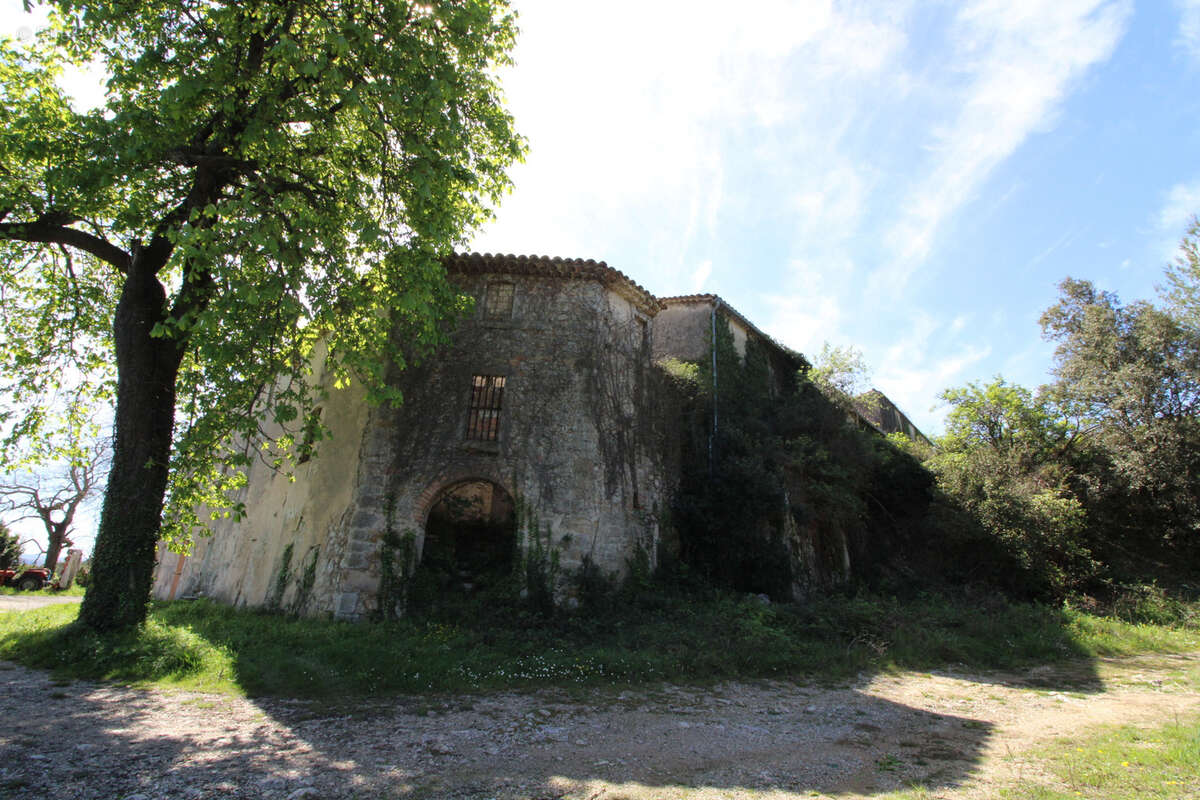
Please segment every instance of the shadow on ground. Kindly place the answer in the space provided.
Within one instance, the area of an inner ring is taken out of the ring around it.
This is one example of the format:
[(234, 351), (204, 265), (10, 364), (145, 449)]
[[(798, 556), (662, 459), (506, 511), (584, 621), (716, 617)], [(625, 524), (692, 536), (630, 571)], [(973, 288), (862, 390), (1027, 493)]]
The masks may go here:
[(705, 689), (662, 687), (653, 690), (599, 691), (588, 697), (556, 691), (452, 698), (378, 701), (339, 707), (145, 691), (81, 682), (63, 685), (38, 672), (8, 665), (0, 673), (0, 706), (8, 723), (0, 733), (0, 788), (4, 793), (72, 797), (289, 798), (309, 786), (322, 798), (498, 798), (591, 797), (602, 787), (606, 797), (665, 797), (705, 788), (722, 790), (722, 796), (772, 791), (801, 794), (884, 793), (915, 781), (932, 788), (956, 786), (970, 777), (991, 732), (988, 723), (929, 712), (880, 699), (851, 688), (804, 687), (785, 683), (725, 684)]

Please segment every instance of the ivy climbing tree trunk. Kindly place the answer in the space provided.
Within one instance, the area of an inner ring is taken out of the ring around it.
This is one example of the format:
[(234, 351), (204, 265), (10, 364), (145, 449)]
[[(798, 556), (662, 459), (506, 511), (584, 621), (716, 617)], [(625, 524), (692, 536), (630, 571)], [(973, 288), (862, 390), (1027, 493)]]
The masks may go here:
[(93, 556), (93, 574), (99, 577), (84, 597), (80, 619), (93, 630), (119, 629), (139, 624), (145, 617), (154, 568), (169, 467), (174, 425), (176, 382), (183, 347), (178, 340), (150, 335), (165, 317), (165, 292), (146, 260), (134, 258), (115, 313), (114, 340), (118, 374), (113, 460)]

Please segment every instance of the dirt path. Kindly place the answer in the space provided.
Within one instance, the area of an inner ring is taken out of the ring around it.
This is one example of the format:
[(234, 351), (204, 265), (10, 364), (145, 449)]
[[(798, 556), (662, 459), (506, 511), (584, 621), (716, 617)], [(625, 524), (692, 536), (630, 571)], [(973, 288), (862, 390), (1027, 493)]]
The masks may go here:
[(576, 693), (552, 690), (523, 694), (400, 699), (333, 708), (283, 700), (254, 702), (223, 696), (136, 690), (86, 683), (57, 686), (43, 674), (0, 661), (0, 797), (126, 798), (130, 800), (232, 798), (517, 798), (726, 800), (734, 798), (869, 797), (921, 782), (938, 798), (986, 798), (1011, 781), (1042, 779), (1029, 748), (1096, 723), (1157, 723), (1200, 710), (1200, 653), (1080, 663), (1017, 674), (902, 674), (868, 677), (853, 685), (829, 687), (772, 682)]
[(29, 593), (31, 594), (7, 595), (0, 595), (0, 612), (13, 611), (25, 611), (50, 605), (74, 603), (80, 603), (83, 596), (63, 595), (48, 595), (41, 593)]

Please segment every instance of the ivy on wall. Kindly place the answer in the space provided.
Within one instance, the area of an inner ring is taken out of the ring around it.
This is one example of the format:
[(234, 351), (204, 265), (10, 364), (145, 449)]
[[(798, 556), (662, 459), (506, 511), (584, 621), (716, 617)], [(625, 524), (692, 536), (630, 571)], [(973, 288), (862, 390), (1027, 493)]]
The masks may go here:
[(875, 433), (862, 428), (817, 390), (804, 371), (780, 370), (782, 359), (772, 360), (767, 347), (750, 337), (743, 357), (737, 353), (728, 320), (719, 316), (710, 340), (710, 357), (696, 363), (666, 362), (661, 365), (683, 401), (684, 433), (681, 444), (681, 481), (673, 510), (678, 559), (716, 584), (747, 592), (764, 593), (777, 600), (797, 599), (810, 591), (858, 580), (875, 584), (900, 569), (926, 521), (932, 497), (932, 477), (912, 458)]

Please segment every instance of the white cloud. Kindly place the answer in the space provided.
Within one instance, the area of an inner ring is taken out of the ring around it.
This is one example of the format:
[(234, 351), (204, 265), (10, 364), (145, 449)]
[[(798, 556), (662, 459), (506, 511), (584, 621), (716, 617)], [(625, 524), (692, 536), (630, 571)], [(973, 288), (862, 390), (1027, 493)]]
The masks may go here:
[(691, 275), (690, 288), (693, 293), (699, 293), (710, 276), (712, 269), (712, 261), (706, 259), (698, 265)]
[(1185, 229), (1194, 216), (1200, 215), (1200, 178), (1191, 182), (1177, 184), (1168, 191), (1156, 221), (1159, 230), (1179, 236), (1183, 235)]
[(1131, 10), (1131, 3), (1075, 0), (1047, 3), (1036, 0), (979, 0), (962, 7), (951, 29), (954, 51), (951, 61), (966, 75), (965, 85), (939, 87), (954, 94), (951, 117), (933, 131), (929, 141), (929, 158), (923, 175), (901, 202), (902, 213), (886, 236), (893, 256), (876, 284), (890, 291), (904, 284), (934, 247), (936, 237), (946, 220), (971, 199), (982, 182), (1031, 135), (1050, 126), (1061, 102), (1087, 69), (1109, 57), (1123, 33)]
[(969, 370), (992, 354), (990, 345), (962, 344), (951, 348), (949, 352), (936, 355), (929, 353), (933, 334), (952, 335), (956, 333), (954, 325), (948, 332), (928, 318), (919, 316), (913, 329), (904, 340), (887, 349), (887, 356), (875, 368), (875, 382), (877, 387), (903, 410), (927, 436), (941, 432), (943, 414), (931, 407), (931, 398), (935, 398), (945, 389), (962, 383), (972, 377)]
[(782, 343), (810, 356), (820, 351), (822, 343), (826, 341), (839, 341), (844, 338), (839, 333), (842, 317), (842, 311), (838, 299), (833, 295), (805, 292), (782, 295), (772, 295), (764, 300), (769, 315), (763, 329), (771, 336)]
[[(676, 293), (698, 259), (687, 253), (694, 245), (708, 250), (720, 237), (718, 227), (726, 218), (731, 164), (764, 169), (764, 180), (790, 178), (798, 194), (818, 192), (825, 217), (855, 221), (863, 182), (833, 145), (854, 115), (828, 119), (825, 113), (830, 97), (846, 109), (852, 106), (838, 85), (850, 75), (864, 80), (885, 70), (905, 40), (897, 21), (906, 7), (873, 16), (823, 0), (773, 0), (755, 5), (753, 13), (738, 12), (724, 2), (646, 3), (624, 0), (594, 5), (528, 0), (519, 4), (522, 32), (515, 55), (517, 66), (503, 77), (513, 112), (532, 149), (526, 166), (514, 174), (518, 190), (501, 207), (497, 221), (475, 239), (477, 248), (510, 251), (545, 250), (548, 239), (562, 254), (603, 258), (625, 240), (638, 239), (645, 263), (617, 265), (645, 278), (652, 290)], [(733, 266), (715, 260), (714, 274)], [(811, 216), (807, 225), (821, 227), (824, 220)]]
[(48, 9), (43, 6), (36, 7), (29, 13), (24, 11), (22, 0), (0, 0), (0, 36), (12, 37), (22, 41), (32, 36), (33, 32), (46, 26), (48, 18)]
[(1175, 0), (1175, 4), (1179, 11), (1180, 18), (1177, 43), (1194, 62), (1200, 65), (1200, 0)]
[(1178, 183), (1167, 191), (1160, 207), (1152, 222), (1155, 230), (1150, 243), (1156, 257), (1165, 263), (1173, 262), (1178, 253), (1179, 244), (1193, 218), (1200, 215), (1200, 178), (1187, 182)]

